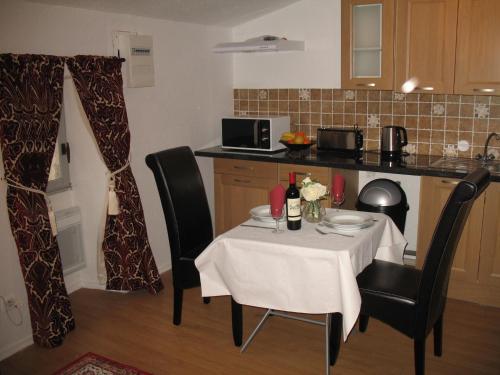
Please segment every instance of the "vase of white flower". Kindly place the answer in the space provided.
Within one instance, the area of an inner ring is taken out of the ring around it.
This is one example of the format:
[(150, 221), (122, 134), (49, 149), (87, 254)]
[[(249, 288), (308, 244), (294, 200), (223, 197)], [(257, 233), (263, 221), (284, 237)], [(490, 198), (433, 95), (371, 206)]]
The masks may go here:
[(321, 204), (321, 200), (326, 198), (327, 193), (326, 186), (314, 181), (310, 177), (306, 177), (302, 182), (301, 195), (304, 200), (303, 211), (303, 218), (307, 221), (313, 223), (320, 222), (326, 213), (325, 208)]

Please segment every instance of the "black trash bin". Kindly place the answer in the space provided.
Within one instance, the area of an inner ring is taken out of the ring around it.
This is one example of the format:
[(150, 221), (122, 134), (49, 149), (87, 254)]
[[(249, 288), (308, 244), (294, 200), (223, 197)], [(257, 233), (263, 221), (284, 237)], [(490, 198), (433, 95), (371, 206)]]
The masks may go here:
[(358, 197), (356, 205), (357, 210), (362, 211), (383, 213), (391, 217), (394, 222), (401, 232), (404, 233), (406, 217), (409, 207), (405, 193), (399, 184), (391, 180), (382, 178), (371, 181), (363, 187)]

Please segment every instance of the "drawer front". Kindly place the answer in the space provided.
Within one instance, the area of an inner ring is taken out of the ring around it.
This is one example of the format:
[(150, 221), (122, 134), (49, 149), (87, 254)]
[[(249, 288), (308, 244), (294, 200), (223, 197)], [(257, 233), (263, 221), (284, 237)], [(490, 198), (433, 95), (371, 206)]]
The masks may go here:
[[(330, 169), (325, 167), (309, 166), (305, 165), (287, 164), (279, 164), (278, 171), (279, 169), (279, 182), (283, 187), (288, 188), (289, 184), (289, 172), (296, 172), (296, 179), (297, 187), (301, 188), (301, 183), (304, 178), (309, 174), (312, 179), (326, 186), (328, 191), (330, 191), (331, 180), (331, 176)], [(329, 195), (322, 203), (324, 207), (331, 207), (331, 200)]]
[(214, 161), (214, 172), (217, 173), (252, 177), (269, 178), (277, 179), (277, 165), (273, 161), (272, 163), (241, 160), (216, 158)]
[(279, 182), (283, 184), (288, 185), (289, 177), (289, 172), (296, 172), (297, 185), (301, 186), (300, 185), (301, 181), (310, 173), (311, 178), (318, 181), (323, 184), (330, 185), (330, 169), (325, 167), (309, 166), (305, 165), (287, 164), (279, 164), (278, 171), (279, 169)]

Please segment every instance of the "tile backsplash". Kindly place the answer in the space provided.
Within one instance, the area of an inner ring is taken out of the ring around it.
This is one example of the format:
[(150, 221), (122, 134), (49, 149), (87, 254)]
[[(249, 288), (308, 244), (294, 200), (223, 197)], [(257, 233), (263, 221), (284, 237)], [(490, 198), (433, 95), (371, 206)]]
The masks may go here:
[[(380, 129), (385, 126), (394, 125), (406, 127), (409, 139), (408, 152), (422, 154), (458, 156), (470, 158), (482, 152), (487, 135), (492, 132), (500, 133), (500, 96), (478, 96), (418, 93), (406, 94), (392, 91), (325, 89), (239, 89), (233, 90), (234, 108), (234, 115), (241, 116), (289, 115), (291, 119), (291, 127), (293, 131), (304, 131), (314, 139), (318, 127), (336, 127), (340, 128), (357, 126), (363, 130), (365, 150), (377, 150), (380, 146)], [(500, 144), (492, 139), (490, 151), (500, 158)], [(459, 151), (458, 141), (466, 141), (470, 146), (467, 151)]]

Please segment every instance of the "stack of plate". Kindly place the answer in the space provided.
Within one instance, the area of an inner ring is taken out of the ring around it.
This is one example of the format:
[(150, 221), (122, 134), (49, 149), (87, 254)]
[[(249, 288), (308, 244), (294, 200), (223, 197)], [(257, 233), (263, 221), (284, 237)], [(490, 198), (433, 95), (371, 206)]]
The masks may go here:
[[(261, 206), (257, 206), (250, 210), (250, 214), (253, 219), (264, 222), (274, 222), (274, 218), (271, 216), (270, 211), (270, 205), (263, 205)], [(283, 215), (280, 219), (282, 222), (285, 218)], [(283, 213), (285, 209), (286, 208), (283, 208)]]
[(350, 232), (359, 230), (371, 226), (374, 222), (373, 217), (369, 214), (362, 212), (340, 212), (332, 213), (328, 215), (323, 219), (323, 223), (329, 227), (339, 231)]

